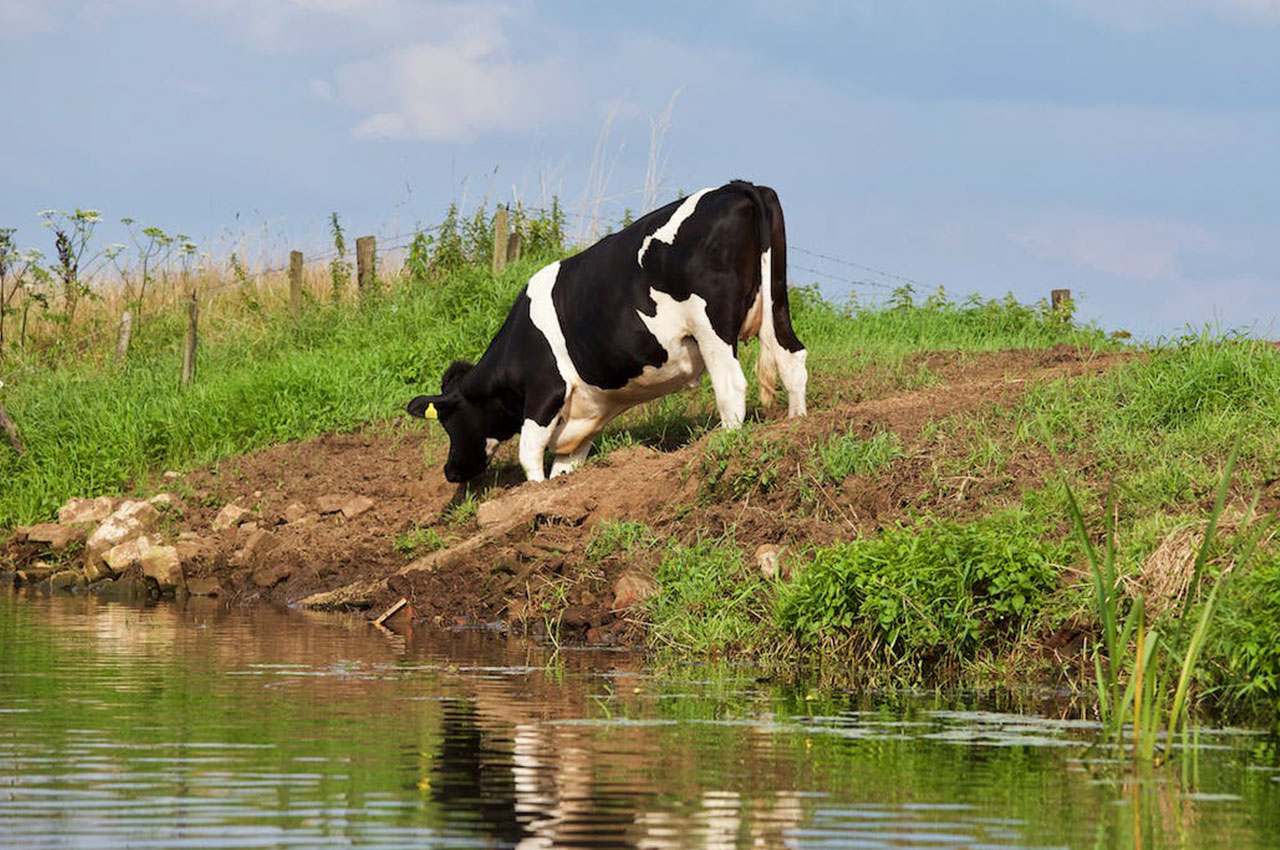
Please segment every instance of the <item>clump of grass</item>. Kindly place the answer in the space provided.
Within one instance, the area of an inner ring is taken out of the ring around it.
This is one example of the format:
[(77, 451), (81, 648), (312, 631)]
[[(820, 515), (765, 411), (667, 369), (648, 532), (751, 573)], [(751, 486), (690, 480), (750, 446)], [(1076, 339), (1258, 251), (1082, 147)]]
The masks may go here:
[(430, 552), (445, 548), (445, 542), (435, 530), (429, 527), (422, 527), (415, 523), (412, 529), (395, 537), (392, 547), (397, 551), (407, 554), (411, 554), (419, 550)]
[(1013, 643), (1022, 625), (1038, 610), (1056, 575), (1062, 547), (1040, 540), (1037, 525), (1024, 515), (1011, 513), (968, 524), (922, 521), (885, 530), (880, 535), (817, 549), (797, 578), (780, 590), (775, 616), (779, 627), (805, 644), (847, 644), (867, 655), (875, 655), (878, 664), (905, 670), (912, 678), (957, 665), (984, 649), (993, 650)]
[(647, 524), (636, 521), (606, 521), (598, 524), (594, 527), (586, 548), (587, 559), (593, 563), (598, 563), (609, 557), (620, 555), (628, 557), (635, 553), (653, 548), (660, 542), (659, 538), (652, 532)]
[[(1156, 752), (1159, 739), (1168, 743), (1187, 723), (1193, 682), (1197, 674), (1200, 657), (1210, 636), (1221, 593), (1228, 583), (1232, 571), (1222, 570), (1206, 596), (1198, 597), (1218, 528), (1239, 450), (1238, 439), (1227, 460), (1178, 617), (1164, 629), (1150, 621), (1142, 592), (1127, 600), (1121, 583), (1114, 529), (1109, 526), (1101, 553), (1094, 546), (1072, 489), (1068, 485), (1066, 495), (1073, 526), (1090, 565), (1094, 608), (1102, 635), (1093, 652), (1098, 713), (1109, 741), (1121, 748), (1126, 725), (1132, 729), (1132, 750), (1135, 760), (1156, 764), (1163, 758)], [(1242, 529), (1224, 554), (1243, 570), (1250, 561), (1262, 533), (1247, 533)], [(1114, 515), (1113, 499), (1109, 497), (1106, 515)], [(1193, 603), (1198, 604), (1198, 614), (1192, 619)]]
[(851, 431), (817, 445), (816, 453), (824, 474), (831, 481), (837, 483), (852, 475), (864, 475), (883, 467), (902, 454), (901, 444), (895, 434), (884, 432), (879, 433), (868, 439), (862, 439)]
[(718, 430), (708, 438), (701, 460), (701, 480), (699, 491), (704, 499), (724, 498), (741, 499), (754, 492), (768, 492), (779, 477), (779, 461), (785, 453), (783, 445), (779, 442), (762, 436), (748, 425), (731, 431)]
[(759, 627), (769, 621), (770, 586), (747, 561), (731, 535), (720, 537), (705, 537), (688, 544), (675, 544), (668, 549), (654, 575), (662, 591), (650, 602), (651, 636), (656, 643), (698, 653), (720, 652), (743, 648), (768, 632)]
[(478, 501), (474, 493), (468, 489), (464, 497), (448, 506), (442, 513), (443, 520), (452, 526), (461, 526), (471, 521), (476, 517), (478, 510)]

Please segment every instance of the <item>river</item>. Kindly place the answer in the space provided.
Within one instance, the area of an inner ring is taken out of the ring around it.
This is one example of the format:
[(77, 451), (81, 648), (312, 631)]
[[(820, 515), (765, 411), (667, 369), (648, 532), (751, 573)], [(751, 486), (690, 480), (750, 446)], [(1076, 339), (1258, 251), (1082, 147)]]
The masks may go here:
[(726, 664), (656, 664), (637, 652), (554, 649), (479, 631), (398, 636), (378, 631), (361, 618), (268, 609), (229, 610), (205, 600), (140, 607), (79, 597), (21, 599), (0, 594), (0, 845), (25, 848), (395, 847), (876, 848), (1136, 847), (1257, 848), (1280, 846), (1280, 768), (1275, 739), (1245, 730), (1206, 730), (1169, 766), (1137, 775), (1094, 749), (1095, 727), (1077, 719), (1008, 713), (972, 696), (816, 692), (803, 685), (770, 683), (751, 668)]

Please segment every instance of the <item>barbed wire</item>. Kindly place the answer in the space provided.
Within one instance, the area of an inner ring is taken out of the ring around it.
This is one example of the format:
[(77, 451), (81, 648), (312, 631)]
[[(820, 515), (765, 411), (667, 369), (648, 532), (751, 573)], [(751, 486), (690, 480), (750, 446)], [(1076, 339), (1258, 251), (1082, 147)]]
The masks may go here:
[[(863, 271), (905, 284), (923, 286), (915, 279), (840, 257), (791, 244), (789, 250), (843, 266)], [(256, 270), (218, 285), (200, 287), (196, 292), (196, 297), (206, 299), (231, 288), (240, 288), (251, 282), (255, 283), (266, 277), (286, 273), (291, 267), (288, 263)], [(589, 216), (560, 207), (521, 206), (515, 212), (524, 216), (543, 217), (554, 216), (577, 219), (581, 221), (593, 220), (603, 225), (606, 232), (612, 232), (614, 227), (621, 227), (628, 223), (626, 219), (612, 219)], [(855, 288), (896, 289), (895, 285), (876, 280), (849, 277), (788, 261), (788, 269), (815, 275), (828, 281)], [(441, 224), (379, 237), (379, 251), (384, 254), (409, 248), (418, 237), (441, 231), (446, 225)], [(101, 327), (79, 337), (70, 345), (81, 350), (89, 348), (116, 333), (109, 327)], [(305, 256), (303, 266), (313, 266), (318, 263), (329, 263), (339, 256), (339, 250), (335, 247)], [(24, 364), (18, 368), (3, 374), (3, 380), (12, 384), (17, 377), (36, 371), (37, 365)], [(346, 255), (351, 252), (344, 248), (341, 254)]]

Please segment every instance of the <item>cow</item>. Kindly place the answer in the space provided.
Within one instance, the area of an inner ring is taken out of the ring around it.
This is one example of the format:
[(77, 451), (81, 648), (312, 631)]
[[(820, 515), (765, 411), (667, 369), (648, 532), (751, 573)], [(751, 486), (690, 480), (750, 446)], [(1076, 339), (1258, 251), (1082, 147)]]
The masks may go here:
[(571, 257), (547, 265), (532, 276), (478, 363), (456, 361), (443, 372), (440, 394), (418, 396), (406, 405), (411, 416), (439, 419), (451, 441), (444, 472), (447, 481), (461, 483), (482, 474), (499, 443), (519, 433), (518, 458), (529, 482), (545, 480), (545, 451), (554, 452), (551, 478), (573, 470), (585, 459), (595, 436), (616, 416), (634, 406), (696, 384), (708, 372), (722, 427), (733, 430), (744, 422), (747, 383), (737, 354), (738, 342), (759, 336), (761, 346), (756, 368), (762, 406), (772, 405), (779, 375), (787, 394), (789, 416), (806, 414), (807, 352), (792, 329), (786, 284), (786, 240), (782, 207), (773, 189), (736, 180), (718, 188), (706, 188), (656, 210)]

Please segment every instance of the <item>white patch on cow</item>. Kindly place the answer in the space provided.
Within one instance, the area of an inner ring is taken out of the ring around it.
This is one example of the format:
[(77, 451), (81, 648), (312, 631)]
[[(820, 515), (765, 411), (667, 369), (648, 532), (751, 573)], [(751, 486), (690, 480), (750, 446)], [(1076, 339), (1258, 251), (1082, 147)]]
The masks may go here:
[(643, 261), (648, 248), (651, 242), (656, 239), (669, 245), (673, 244), (680, 227), (693, 213), (701, 197), (715, 188), (707, 187), (687, 197), (676, 210), (668, 221), (661, 226), (652, 234), (645, 237), (638, 252), (638, 264), (643, 267)]
[(494, 438), (486, 438), (486, 442), (485, 447), (486, 457), (491, 459), (500, 444), (500, 441)]
[(587, 439), (571, 452), (566, 454), (558, 454), (554, 456), (549, 477), (553, 478), (577, 469), (586, 459), (592, 444), (592, 440)]
[(530, 318), (549, 344), (559, 373), (566, 386), (566, 397), (580, 381), (578, 373), (569, 355), (566, 342), (552, 298), (552, 292), (560, 270), (560, 262), (558, 261), (543, 268), (533, 275), (527, 284), (526, 291), (530, 301)]
[(545, 481), (544, 462), (544, 455), (556, 426), (556, 421), (544, 426), (531, 419), (526, 419), (523, 423), (520, 434), (518, 454), (520, 463), (529, 481)]

